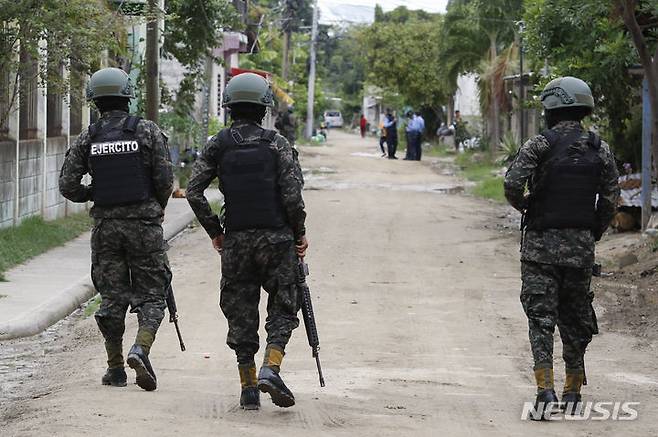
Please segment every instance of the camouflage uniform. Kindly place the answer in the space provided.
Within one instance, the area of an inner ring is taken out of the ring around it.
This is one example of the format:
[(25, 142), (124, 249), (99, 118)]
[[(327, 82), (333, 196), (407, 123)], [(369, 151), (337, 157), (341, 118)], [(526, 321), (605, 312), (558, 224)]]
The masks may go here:
[[(162, 227), (164, 211), (173, 188), (173, 171), (165, 137), (156, 124), (147, 120), (140, 120), (135, 133), (140, 143), (144, 145), (143, 159), (152, 176), (153, 197), (144, 203), (110, 207), (92, 206), (90, 214), (94, 221), (91, 240), (92, 256), (92, 281), (103, 299), (95, 316), (100, 329), (107, 343), (121, 343), (125, 328), (125, 315), (129, 305), (132, 312), (137, 313), (140, 329), (149, 333), (154, 337), (164, 315), (166, 290), (171, 279)], [(68, 150), (59, 180), (60, 193), (71, 201), (84, 202), (92, 200), (91, 186), (81, 185), (81, 179), (91, 168), (89, 160), (91, 140), (88, 131), (84, 131), (73, 146)], [(113, 125), (119, 127), (123, 124), (128, 114), (122, 111), (110, 111), (103, 114), (100, 122), (101, 126)], [(109, 357), (108, 364), (112, 367), (123, 366), (123, 358)], [(151, 344), (145, 344), (147, 351)]]
[[(226, 233), (221, 256), (222, 268), (220, 306), (228, 321), (229, 328), (227, 343), (236, 353), (239, 365), (251, 364), (259, 347), (258, 329), (259, 325), (258, 303), (262, 286), (268, 294), (267, 317), (265, 325), (268, 345), (275, 345), (283, 351), (293, 330), (298, 326), (299, 299), (295, 278), (296, 261), (295, 242), (305, 235), (305, 214), (302, 196), (303, 179), (296, 152), (284, 137), (277, 135), (273, 146), (278, 157), (277, 180), (288, 225), (281, 229), (250, 229)], [(220, 175), (219, 163), (214, 159), (224, 146), (218, 141), (218, 136), (214, 136), (208, 143), (193, 168), (193, 173), (187, 188), (187, 198), (199, 221), (212, 239), (224, 232), (217, 215), (213, 213), (203, 193), (212, 181)], [(232, 126), (248, 142), (260, 138), (263, 129), (255, 123), (244, 121), (235, 121)], [(230, 211), (231, 205), (225, 205)]]
[[(521, 301), (529, 322), (529, 336), (536, 369), (553, 368), (553, 336), (555, 325), (559, 328), (563, 344), (563, 356), (567, 370), (583, 369), (583, 357), (587, 346), (597, 331), (596, 319), (592, 306), (593, 294), (590, 290), (595, 243), (605, 231), (615, 212), (619, 192), (618, 173), (614, 158), (607, 144), (603, 142), (598, 154), (603, 164), (599, 186), (596, 214), (598, 224), (597, 235), (587, 229), (562, 229), (526, 230), (521, 249), (522, 271), (522, 282)], [(544, 136), (538, 135), (525, 143), (507, 172), (505, 179), (505, 194), (511, 206), (524, 213), (527, 208), (526, 185), (537, 188), (544, 176), (543, 160), (551, 147)], [(551, 129), (563, 136), (582, 129), (579, 122), (560, 122)], [(588, 132), (584, 131), (582, 136), (570, 147), (579, 150), (587, 150)]]

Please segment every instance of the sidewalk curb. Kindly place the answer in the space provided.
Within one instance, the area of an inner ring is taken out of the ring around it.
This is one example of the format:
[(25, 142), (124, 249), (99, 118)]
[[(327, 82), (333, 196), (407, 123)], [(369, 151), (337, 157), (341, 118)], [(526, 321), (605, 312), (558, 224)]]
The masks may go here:
[[(32, 336), (40, 333), (55, 323), (69, 315), (85, 302), (92, 298), (96, 293), (89, 274), (87, 274), (72, 286), (58, 293), (37, 307), (32, 313), (8, 320), (0, 323), (0, 341)], [(191, 210), (163, 226), (165, 239), (170, 240), (184, 230), (196, 218)], [(210, 201), (215, 200), (215, 196), (208, 196)]]

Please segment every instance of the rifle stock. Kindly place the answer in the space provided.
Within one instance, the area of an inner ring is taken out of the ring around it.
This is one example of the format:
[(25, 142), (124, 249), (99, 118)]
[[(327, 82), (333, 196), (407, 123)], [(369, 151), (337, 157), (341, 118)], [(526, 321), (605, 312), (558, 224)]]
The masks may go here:
[(309, 274), (308, 267), (301, 259), (298, 259), (298, 283), (301, 293), (301, 306), (305, 328), (309, 344), (312, 350), (312, 355), (315, 359), (319, 377), (320, 386), (323, 387), (325, 386), (319, 355), (319, 339), (311, 298), (310, 291), (306, 283), (306, 277)]

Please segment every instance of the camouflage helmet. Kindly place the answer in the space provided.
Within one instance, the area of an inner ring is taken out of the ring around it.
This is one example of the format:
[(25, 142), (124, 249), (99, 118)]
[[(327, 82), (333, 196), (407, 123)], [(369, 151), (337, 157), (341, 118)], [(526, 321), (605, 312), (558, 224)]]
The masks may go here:
[(587, 84), (582, 80), (574, 77), (567, 76), (554, 79), (547, 84), (541, 94), (541, 103), (546, 110), (552, 110), (573, 107), (586, 107), (590, 109), (594, 109), (594, 101), (591, 90)]
[(105, 68), (95, 72), (91, 77), (87, 85), (87, 99), (91, 100), (102, 97), (118, 97), (135, 98), (134, 89), (130, 78), (126, 72), (117, 68)]
[(250, 103), (270, 107), (274, 107), (273, 93), (269, 84), (265, 78), (257, 74), (247, 72), (234, 76), (228, 83), (223, 94), (223, 101), (222, 106), (226, 107), (238, 103)]

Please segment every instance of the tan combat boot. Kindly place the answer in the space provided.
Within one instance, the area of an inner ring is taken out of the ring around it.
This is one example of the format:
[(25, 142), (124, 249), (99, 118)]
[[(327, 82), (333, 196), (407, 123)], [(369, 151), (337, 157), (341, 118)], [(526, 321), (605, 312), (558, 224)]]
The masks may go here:
[(565, 383), (562, 398), (562, 406), (567, 414), (571, 415), (578, 414), (581, 403), (581, 394), (580, 392), (585, 379), (585, 374), (583, 369), (566, 369)]

